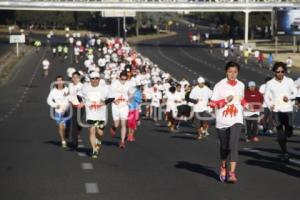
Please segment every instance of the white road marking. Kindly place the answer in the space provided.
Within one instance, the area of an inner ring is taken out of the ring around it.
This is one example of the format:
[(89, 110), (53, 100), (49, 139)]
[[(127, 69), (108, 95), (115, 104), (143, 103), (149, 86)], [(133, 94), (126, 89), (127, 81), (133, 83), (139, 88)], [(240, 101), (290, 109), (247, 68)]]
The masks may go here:
[(93, 170), (94, 168), (92, 164), (93, 163), (81, 163), (81, 166), (83, 170)]
[(261, 152), (262, 151), (251, 148), (248, 148), (244, 147), (246, 148), (241, 149), (248, 152), (257, 153)]
[(78, 152), (78, 156), (82, 157), (86, 157), (87, 156), (86, 153), (80, 152)]
[(94, 194), (99, 193), (99, 189), (97, 183), (85, 183), (85, 185), (86, 193), (90, 194)]
[[(40, 67), (41, 63), (47, 52), (48, 51), (44, 51), (43, 56), (42, 54), (41, 58), (37, 64), (34, 70), (34, 72), (29, 82), (29, 87), (26, 87), (23, 92), (23, 94), (19, 99), (15, 105), (11, 108), (3, 118), (6, 118), (11, 114), (16, 111), (16, 108), (20, 107), (20, 105), (23, 101), (23, 100), (25, 97), (28, 91), (31, 86), (34, 79)], [(4, 121), (5, 120), (0, 120), (0, 121)]]

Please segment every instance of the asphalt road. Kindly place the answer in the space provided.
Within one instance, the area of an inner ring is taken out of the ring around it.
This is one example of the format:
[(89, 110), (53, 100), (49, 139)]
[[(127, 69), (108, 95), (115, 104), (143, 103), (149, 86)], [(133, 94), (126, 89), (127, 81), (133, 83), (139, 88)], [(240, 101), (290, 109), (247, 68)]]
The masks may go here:
[[(0, 88), (0, 200), (30, 200), (34, 199), (51, 200), (83, 200), (94, 199), (115, 200), (190, 199), (220, 199), (233, 200), (248, 199), (277, 200), (295, 198), (300, 195), (299, 187), (300, 169), (299, 163), (300, 157), (300, 138), (295, 136), (289, 140), (289, 149), (294, 162), (287, 164), (281, 162), (277, 156), (279, 151), (274, 137), (261, 137), (261, 141), (257, 144), (240, 142), (240, 160), (237, 172), (239, 181), (236, 185), (221, 184), (217, 179), (218, 165), (218, 141), (213, 127), (210, 128), (210, 135), (208, 140), (200, 142), (193, 139), (195, 132), (192, 128), (182, 126), (179, 133), (169, 133), (163, 123), (162, 127), (155, 127), (150, 120), (143, 120), (138, 130), (137, 139), (135, 143), (128, 144), (124, 151), (117, 148), (118, 138), (110, 139), (107, 128), (103, 147), (99, 159), (93, 161), (88, 155), (87, 131), (83, 130), (81, 147), (78, 151), (64, 150), (59, 145), (56, 127), (54, 121), (49, 118), (49, 108), (46, 101), (51, 81), (59, 74), (65, 74), (65, 70), (70, 64), (70, 60), (63, 62), (51, 59), (50, 75), (46, 78), (42, 77), (41, 61), (44, 57), (51, 58), (49, 53), (44, 48), (38, 53), (32, 53), (20, 60), (15, 73), (8, 84)], [(201, 74), (214, 83), (223, 77), (223, 71), (224, 61), (210, 55), (206, 49), (190, 47), (185, 41), (183, 34), (172, 38), (152, 41), (138, 46), (138, 50), (152, 59), (162, 68), (172, 74), (179, 79), (184, 75), (189, 79), (195, 79)], [(242, 79), (262, 82), (267, 71), (260, 74), (255, 66), (253, 71), (249, 66), (244, 66), (241, 75)]]

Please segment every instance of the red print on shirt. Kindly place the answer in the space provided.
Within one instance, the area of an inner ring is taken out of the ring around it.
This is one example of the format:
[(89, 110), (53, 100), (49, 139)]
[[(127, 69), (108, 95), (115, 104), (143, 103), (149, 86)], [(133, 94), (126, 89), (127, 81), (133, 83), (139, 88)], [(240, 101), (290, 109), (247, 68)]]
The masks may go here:
[(236, 116), (238, 112), (238, 109), (234, 106), (236, 105), (231, 104), (233, 105), (229, 105), (226, 110), (223, 111), (223, 116), (226, 117), (227, 117), (229, 114), (231, 118)]
[(96, 111), (101, 108), (102, 105), (101, 105), (98, 103), (94, 101), (93, 101), (89, 107), (91, 111), (92, 110)]

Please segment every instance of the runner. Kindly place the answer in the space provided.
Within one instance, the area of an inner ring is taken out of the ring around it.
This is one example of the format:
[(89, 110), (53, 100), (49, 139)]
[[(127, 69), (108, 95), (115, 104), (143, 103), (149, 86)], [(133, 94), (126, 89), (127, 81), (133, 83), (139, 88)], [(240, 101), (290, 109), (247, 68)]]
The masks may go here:
[(289, 73), (290, 74), (292, 69), (293, 63), (293, 61), (291, 57), (287, 57), (289, 58), (286, 60), (287, 73)]
[(68, 51), (69, 51), (67, 46), (65, 46), (63, 47), (64, 59), (67, 59), (68, 57)]
[(198, 85), (193, 88), (191, 92), (189, 97), (191, 102), (194, 103), (193, 110), (197, 124), (196, 126), (198, 135), (196, 139), (198, 140), (202, 140), (207, 134), (208, 136), (208, 129), (209, 125), (208, 122), (208, 118), (211, 118), (211, 114), (210, 116), (209, 111), (208, 103), (212, 95), (212, 91), (205, 85), (205, 80), (203, 77), (199, 77), (197, 81)]
[(54, 109), (54, 116), (53, 116), (58, 126), (58, 131), (62, 147), (67, 149), (66, 134), (66, 129), (69, 127), (70, 123), (69, 109), (68, 94), (68, 89), (64, 84), (64, 80), (62, 76), (57, 76), (55, 80), (55, 86), (50, 92), (47, 98), (47, 102), (50, 107)]
[(116, 134), (116, 131), (119, 126), (121, 126), (121, 140), (119, 144), (119, 147), (124, 150), (125, 146), (126, 130), (128, 114), (129, 110), (128, 105), (128, 101), (130, 96), (129, 92), (130, 88), (127, 82), (128, 79), (126, 70), (120, 73), (120, 80), (116, 80), (116, 81), (112, 83), (110, 90), (115, 98), (115, 99), (112, 105), (112, 111), (113, 119), (114, 123), (110, 130), (111, 135), (113, 138)]
[[(236, 172), (235, 174), (238, 158), (239, 140), (243, 122), (243, 108), (242, 104), (245, 105), (244, 99), (244, 84), (237, 79), (240, 67), (237, 63), (233, 62), (228, 62), (225, 67), (226, 77), (217, 83), (214, 88), (210, 104), (215, 110), (216, 118), (216, 129), (219, 136), (220, 144), (220, 156), (221, 160), (220, 173), (220, 178), (221, 182), (226, 182), (233, 183), (237, 182)], [(227, 166), (227, 158), (229, 161), (229, 166)]]
[[(261, 121), (262, 122), (263, 130), (263, 134), (270, 135), (274, 134), (273, 133), (273, 122), (272, 113), (266, 104), (266, 100), (264, 98), (263, 109), (263, 117)], [(265, 91), (266, 83), (273, 78), (269, 77), (266, 77), (265, 82), (264, 84), (260, 86), (259, 91), (264, 97)]]
[(264, 100), (262, 95), (256, 88), (256, 84), (253, 80), (248, 83), (248, 89), (246, 89), (245, 94), (245, 98), (246, 102), (248, 102), (251, 108), (252, 109), (244, 111), (244, 115), (246, 123), (247, 132), (246, 133), (246, 142), (250, 142), (250, 141), (254, 142), (258, 142), (259, 141), (258, 134), (258, 123), (260, 111), (262, 109), (262, 105)]
[(292, 136), (293, 132), (293, 100), (296, 98), (297, 90), (292, 79), (285, 76), (287, 69), (286, 64), (281, 62), (276, 62), (273, 67), (273, 72), (275, 73), (274, 78), (266, 83), (266, 89), (264, 97), (267, 105), (272, 112), (273, 117), (277, 131), (278, 142), (280, 146), (282, 153), (280, 156), (283, 161), (289, 161), (289, 155), (287, 151), (287, 138)]
[(58, 45), (57, 50), (59, 58), (62, 54), (63, 49), (62, 45)]
[(158, 120), (160, 119), (160, 112), (159, 107), (160, 109), (162, 99), (162, 95), (161, 91), (158, 90), (158, 85), (154, 85), (153, 87), (153, 91), (151, 101), (152, 113), (151, 117), (152, 117), (156, 126), (159, 126)]
[(92, 72), (89, 76), (91, 82), (86, 84), (82, 88), (81, 93), (82, 99), (83, 97), (83, 102), (81, 106), (85, 105), (87, 125), (89, 123), (89, 141), (92, 148), (92, 158), (98, 158), (99, 152), (101, 146), (104, 133), (105, 126), (107, 122), (107, 109), (106, 105), (114, 100), (113, 98), (109, 98), (109, 91), (107, 87), (100, 84), (100, 74), (97, 72)]
[(57, 49), (58, 48), (54, 47), (52, 49), (52, 53), (54, 59), (56, 57)]
[(71, 80), (72, 81), (69, 85), (68, 87), (69, 89), (69, 100), (71, 103), (73, 111), (72, 114), (71, 134), (72, 142), (71, 147), (75, 149), (79, 146), (78, 145), (79, 134), (82, 129), (82, 127), (79, 123), (82, 118), (83, 110), (83, 108), (80, 108), (80, 102), (82, 102), (82, 98), (79, 96), (83, 85), (80, 81), (80, 78), (81, 76), (79, 72), (76, 71), (72, 73)]
[(134, 95), (129, 99), (129, 104), (128, 123), (128, 130), (127, 141), (129, 142), (133, 142), (136, 140), (134, 135), (137, 128), (137, 124), (139, 120), (139, 109), (140, 105), (142, 102), (142, 96), (141, 87), (140, 85), (133, 88), (131, 89), (130, 93)]
[(43, 76), (46, 77), (48, 76), (48, 72), (50, 64), (49, 60), (45, 59), (42, 61), (43, 71)]

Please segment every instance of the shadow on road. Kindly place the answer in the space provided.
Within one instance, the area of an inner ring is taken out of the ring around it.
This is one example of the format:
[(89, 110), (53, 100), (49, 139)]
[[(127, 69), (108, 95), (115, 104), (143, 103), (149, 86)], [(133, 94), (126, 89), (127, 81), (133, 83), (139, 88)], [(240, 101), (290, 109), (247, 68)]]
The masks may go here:
[(61, 142), (57, 141), (51, 141), (53, 140), (44, 142), (44, 144), (50, 144), (54, 146), (61, 147)]
[(248, 165), (255, 166), (280, 172), (295, 177), (300, 177), (300, 170), (292, 168), (292, 166), (296, 167), (300, 167), (298, 165), (291, 163), (286, 163), (280, 160), (281, 159), (277, 157), (273, 157), (259, 154), (255, 152), (240, 151), (240, 155), (247, 157), (251, 157), (251, 159), (245, 161), (246, 164)]
[(184, 161), (178, 161), (176, 165), (175, 166), (176, 168), (181, 169), (187, 170), (192, 172), (201, 174), (214, 179), (218, 180), (218, 175), (214, 169), (214, 168), (197, 164)]
[[(102, 145), (107, 146), (117, 146), (118, 147), (119, 146), (118, 142), (106, 141), (102, 141)], [(116, 137), (115, 136), (115, 138), (116, 138)]]
[(170, 138), (177, 139), (181, 139), (188, 140), (192, 140), (196, 141), (194, 136), (173, 136)]

